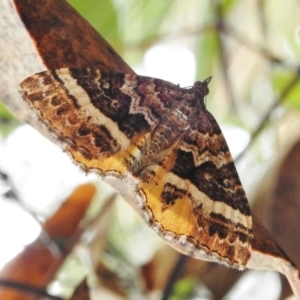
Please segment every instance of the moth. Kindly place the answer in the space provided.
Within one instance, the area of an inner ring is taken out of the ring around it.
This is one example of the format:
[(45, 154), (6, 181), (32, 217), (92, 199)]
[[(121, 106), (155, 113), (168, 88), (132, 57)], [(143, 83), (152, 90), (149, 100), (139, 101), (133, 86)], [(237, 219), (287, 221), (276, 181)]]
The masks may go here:
[(114, 73), (110, 74), (92, 69), (65, 68), (36, 74), (21, 83), (22, 96), (36, 112), (40, 120), (53, 134), (60, 145), (84, 171), (97, 173), (102, 177), (115, 179), (115, 186), (124, 193), (124, 184), (132, 191), (131, 201), (144, 219), (164, 240), (183, 253), (202, 259), (216, 261), (240, 269), (244, 268), (251, 255), (251, 244), (253, 239), (251, 214), (249, 205), (227, 145), (220, 128), (212, 115), (207, 111), (204, 100), (208, 92), (209, 78), (202, 82), (198, 81), (190, 88), (184, 88), (163, 80), (130, 74)]

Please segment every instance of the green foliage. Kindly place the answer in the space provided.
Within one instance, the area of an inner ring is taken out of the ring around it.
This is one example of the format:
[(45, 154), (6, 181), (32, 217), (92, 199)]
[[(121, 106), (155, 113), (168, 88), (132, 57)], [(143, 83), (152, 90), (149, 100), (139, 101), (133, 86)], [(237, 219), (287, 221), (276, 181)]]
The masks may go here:
[(2, 103), (0, 100), (0, 135), (4, 136), (4, 137), (8, 135), (12, 130), (16, 128), (20, 123), (11, 113)]
[(195, 287), (197, 284), (195, 278), (188, 277), (188, 278), (178, 281), (174, 287), (173, 294), (170, 298), (170, 300), (180, 300), (184, 299), (185, 300), (192, 299), (196, 299), (197, 297), (197, 292), (195, 291)]
[(223, 0), (218, 2), (220, 3), (220, 8), (222, 12), (224, 15), (231, 12), (232, 9), (234, 9), (236, 4), (237, 4), (238, 0)]
[(89, 23), (111, 43), (117, 48), (122, 38), (120, 35), (119, 25), (119, 19), (118, 12), (113, 2), (108, 0), (104, 1), (92, 1), (72, 0), (67, 1), (85, 18), (87, 19)]
[[(278, 72), (274, 73), (274, 86), (276, 94), (278, 95), (289, 86), (294, 79), (295, 77), (295, 73), (293, 73), (289, 70), (280, 69)], [(286, 96), (285, 99), (285, 103), (287, 103), (291, 106), (295, 108), (300, 109), (300, 78), (297, 83), (291, 88), (289, 92)]]
[(196, 67), (197, 72), (196, 77), (202, 80), (214, 73), (214, 68), (218, 61), (218, 40), (216, 31), (212, 31), (208, 33), (201, 36), (197, 40), (196, 55), (197, 69)]
[(0, 103), (0, 119), (5, 120), (5, 119), (8, 120), (14, 118), (13, 116), (10, 112), (2, 103), (1, 101)]

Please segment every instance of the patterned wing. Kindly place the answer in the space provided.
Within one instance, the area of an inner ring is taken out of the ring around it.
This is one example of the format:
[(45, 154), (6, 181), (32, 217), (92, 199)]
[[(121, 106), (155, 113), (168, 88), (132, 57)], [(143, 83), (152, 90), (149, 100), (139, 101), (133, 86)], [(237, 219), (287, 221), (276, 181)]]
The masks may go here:
[[(206, 83), (196, 82), (194, 88), (186, 90), (168, 82), (157, 79), (127, 74), (104, 74), (97, 70), (83, 69), (59, 69), (61, 70), (43, 72), (26, 79), (21, 85), (23, 97), (35, 110), (39, 115), (40, 119), (55, 136), (62, 146), (85, 171), (95, 171), (100, 174), (121, 177), (131, 172), (136, 185), (133, 197), (145, 220), (168, 242), (183, 252), (201, 259), (216, 260), (240, 268), (245, 265), (250, 255), (252, 234), (250, 210), (226, 143), (215, 120), (204, 108), (203, 97), (208, 92)], [(193, 116), (195, 112), (200, 113), (195, 120)]]
[(151, 224), (162, 237), (182, 252), (200, 259), (215, 260), (240, 269), (244, 268), (250, 256), (252, 236), (252, 222), (249, 205), (225, 140), (217, 123), (211, 114), (205, 109), (200, 111), (199, 119), (193, 122), (177, 146), (166, 158), (162, 164), (153, 167), (153, 179), (140, 183), (140, 193), (144, 200), (146, 211), (148, 215), (148, 219), (153, 220)]
[(41, 72), (25, 80), (21, 85), (23, 97), (38, 114), (40, 119), (55, 136), (62, 146), (85, 171), (94, 170), (102, 175), (108, 172), (121, 175), (125, 173), (129, 164), (134, 157), (139, 155), (139, 146), (148, 137), (151, 130), (159, 123), (161, 118), (170, 108), (172, 102), (176, 97), (177, 85), (156, 79), (128, 74), (106, 74), (97, 70), (87, 69), (60, 69), (58, 70)]

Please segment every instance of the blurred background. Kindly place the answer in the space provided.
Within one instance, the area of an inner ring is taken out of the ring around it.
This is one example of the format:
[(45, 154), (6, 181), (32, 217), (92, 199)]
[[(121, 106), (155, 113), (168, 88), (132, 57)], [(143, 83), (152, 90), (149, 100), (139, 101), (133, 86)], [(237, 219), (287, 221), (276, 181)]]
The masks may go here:
[[(256, 0), (150, 0), (118, 0), (88, 1), (72, 0), (68, 1), (112, 46), (137, 74), (160, 78), (185, 87), (192, 86), (194, 82), (212, 76), (206, 103), (208, 109), (217, 120), (225, 136), (253, 211), (274, 235), (281, 246), (295, 262), (299, 264), (300, 237), (298, 233), (300, 208), (300, 144), (300, 91), (299, 74), (300, 42), (300, 2), (296, 0), (278, 1)], [(78, 283), (85, 277), (91, 276), (91, 267), (86, 248), (100, 253), (91, 265), (97, 270), (92, 275), (102, 282), (97, 288), (98, 296), (107, 293), (104, 299), (161, 299), (174, 269), (181, 257), (161, 241), (140, 219), (131, 207), (95, 176), (82, 174), (59, 148), (30, 127), (19, 121), (0, 102), (0, 242), (1, 246), (0, 269), (27, 245), (37, 238), (41, 231), (41, 223), (53, 213), (75, 186), (91, 180), (99, 190), (92, 204), (91, 214), (97, 210), (107, 198), (116, 198), (110, 212), (110, 217), (100, 227), (105, 229), (102, 238), (105, 242), (92, 249), (85, 240), (81, 242), (62, 268), (50, 287), (52, 293), (68, 297)], [(221, 266), (187, 259), (184, 263), (184, 269), (167, 299), (286, 299), (290, 294), (289, 288), (276, 272), (264, 271), (250, 271), (241, 273)], [(8, 0), (0, 0), (0, 55), (0, 99), (6, 102), (9, 97), (17, 97), (18, 85), (25, 77), (44, 69), (35, 57), (35, 52), (28, 41), (28, 48), (17, 46), (21, 24)]]

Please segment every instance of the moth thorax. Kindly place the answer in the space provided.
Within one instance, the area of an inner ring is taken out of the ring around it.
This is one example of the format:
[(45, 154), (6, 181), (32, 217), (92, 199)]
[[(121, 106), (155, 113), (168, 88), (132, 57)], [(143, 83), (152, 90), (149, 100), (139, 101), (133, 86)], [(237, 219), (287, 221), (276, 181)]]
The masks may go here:
[(158, 155), (165, 150), (171, 148), (178, 139), (179, 136), (181, 136), (183, 130), (179, 129), (178, 126), (169, 124), (163, 124), (165, 125), (161, 125), (157, 126), (151, 136), (151, 142), (150, 140), (149, 150), (147, 154), (148, 157), (151, 158), (151, 156), (156, 156)]
[(190, 123), (191, 121), (197, 113), (198, 111), (198, 102), (195, 98), (194, 101), (181, 101), (175, 109), (174, 108), (173, 114), (175, 118), (173, 118), (175, 122), (179, 124), (185, 122)]

